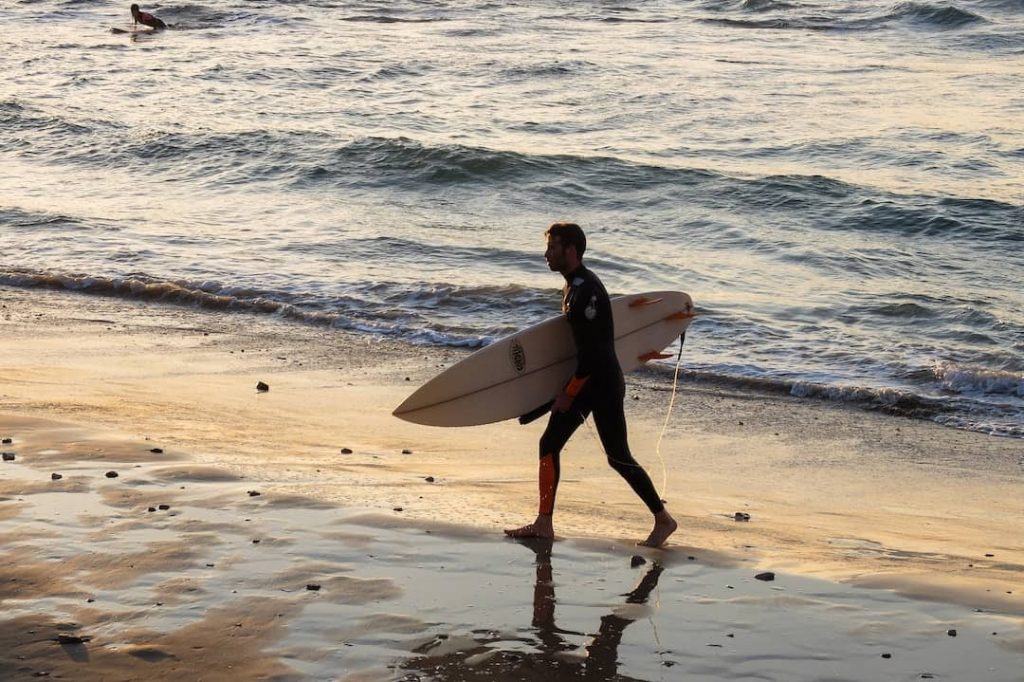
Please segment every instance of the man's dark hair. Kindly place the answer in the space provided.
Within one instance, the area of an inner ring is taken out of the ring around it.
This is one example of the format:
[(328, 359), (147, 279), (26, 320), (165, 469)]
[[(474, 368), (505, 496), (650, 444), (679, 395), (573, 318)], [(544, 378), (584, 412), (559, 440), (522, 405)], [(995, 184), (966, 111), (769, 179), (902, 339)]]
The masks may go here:
[(586, 248), (586, 237), (581, 227), (577, 223), (563, 222), (555, 222), (545, 232), (545, 237), (557, 237), (564, 248), (571, 245), (576, 248), (577, 257), (582, 258)]

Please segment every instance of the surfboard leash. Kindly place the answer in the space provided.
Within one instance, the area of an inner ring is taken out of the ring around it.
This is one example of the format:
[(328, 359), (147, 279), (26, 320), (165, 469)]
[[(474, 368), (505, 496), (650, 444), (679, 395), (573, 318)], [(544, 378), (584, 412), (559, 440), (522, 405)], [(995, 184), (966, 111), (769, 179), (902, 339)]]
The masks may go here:
[(671, 416), (676, 398), (678, 389), (678, 382), (681, 365), (682, 353), (686, 335), (684, 330), (680, 337), (679, 348), (674, 373), (672, 391), (664, 422), (656, 444), (656, 453), (661, 464), (663, 476), (661, 489), (658, 496), (664, 500), (667, 487), (667, 468), (665, 460), (661, 452), (661, 444), (667, 429)]

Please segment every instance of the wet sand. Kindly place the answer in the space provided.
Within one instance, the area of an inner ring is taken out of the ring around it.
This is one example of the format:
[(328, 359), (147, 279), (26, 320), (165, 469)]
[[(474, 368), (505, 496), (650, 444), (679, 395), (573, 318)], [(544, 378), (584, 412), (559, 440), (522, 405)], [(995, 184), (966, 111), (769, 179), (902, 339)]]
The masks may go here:
[[(0, 463), (0, 678), (129, 679), (768, 679), (773, 680), (1024, 679), (1024, 494), (1020, 443), (832, 405), (684, 382), (659, 458), (654, 451), (668, 401), (666, 376), (656, 371), (631, 375), (629, 408), (632, 447), (668, 500), (681, 528), (665, 550), (637, 550), (650, 524), (642, 507), (603, 461), (595, 435), (582, 429), (564, 453), (556, 542), (547, 546), (506, 541), (500, 529), (529, 520), (534, 510), (537, 424), (446, 430), (406, 424), (389, 413), (411, 389), (462, 354), (414, 347), (269, 319), (66, 294), (0, 289), (0, 436), (15, 460)], [(771, 570), (773, 582), (754, 578)]]

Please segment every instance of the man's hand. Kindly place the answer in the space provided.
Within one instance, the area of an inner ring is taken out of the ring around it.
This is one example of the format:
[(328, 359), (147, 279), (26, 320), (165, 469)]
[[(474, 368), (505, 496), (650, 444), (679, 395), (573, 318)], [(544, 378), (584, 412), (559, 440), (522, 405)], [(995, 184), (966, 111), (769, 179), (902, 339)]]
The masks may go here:
[(552, 406), (552, 412), (561, 413), (568, 411), (573, 402), (574, 398), (563, 391), (557, 395)]

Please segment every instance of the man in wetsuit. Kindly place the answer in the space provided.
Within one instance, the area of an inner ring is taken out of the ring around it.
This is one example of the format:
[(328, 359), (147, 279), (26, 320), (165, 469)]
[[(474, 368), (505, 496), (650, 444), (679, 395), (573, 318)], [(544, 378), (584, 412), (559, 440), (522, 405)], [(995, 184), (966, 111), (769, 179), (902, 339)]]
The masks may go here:
[(587, 243), (583, 230), (575, 223), (554, 223), (545, 233), (547, 240), (545, 258), (551, 270), (560, 272), (567, 281), (563, 290), (562, 310), (570, 324), (577, 351), (577, 366), (572, 378), (554, 399), (547, 427), (540, 440), (539, 495), (540, 499), (538, 515), (534, 523), (504, 532), (514, 538), (553, 537), (553, 511), (560, 474), (560, 452), (571, 436), (590, 414), (606, 453), (609, 465), (621, 475), (643, 501), (654, 516), (654, 526), (647, 539), (637, 544), (659, 548), (677, 528), (677, 523), (665, 508), (648, 475), (630, 454), (624, 410), (625, 383), (615, 351), (613, 320), (609, 297), (601, 281), (581, 262)]
[(138, 4), (131, 4), (130, 9), (134, 23), (141, 24), (152, 28), (155, 30), (162, 30), (168, 27), (162, 20), (147, 12), (140, 11)]

